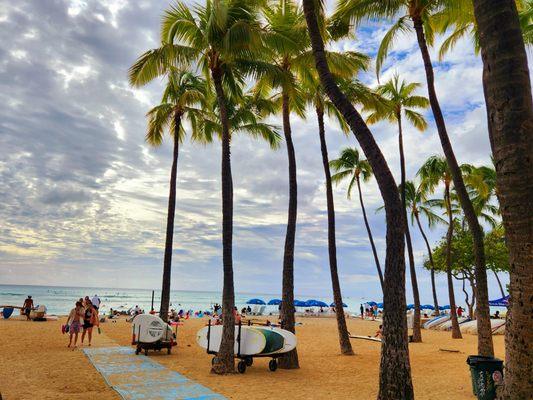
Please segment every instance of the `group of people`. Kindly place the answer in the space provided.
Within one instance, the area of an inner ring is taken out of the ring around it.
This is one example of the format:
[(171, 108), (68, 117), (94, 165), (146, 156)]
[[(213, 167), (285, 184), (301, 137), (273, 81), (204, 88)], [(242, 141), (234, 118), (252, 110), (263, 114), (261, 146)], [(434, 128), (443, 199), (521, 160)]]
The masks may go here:
[(75, 307), (70, 312), (65, 327), (65, 332), (69, 332), (69, 343), (67, 347), (73, 347), (73, 349), (77, 347), (78, 334), (82, 331), (81, 342), (82, 346), (86, 335), (88, 340), (88, 346), (91, 346), (93, 329), (95, 326), (99, 329), (99, 316), (98, 311), (101, 302), (98, 296), (96, 294), (91, 300), (87, 295), (85, 298), (81, 298), (75, 303)]
[(368, 318), (375, 320), (378, 316), (380, 312), (380, 311), (376, 305), (365, 307), (361, 303), (360, 307), (360, 311), (361, 319)]

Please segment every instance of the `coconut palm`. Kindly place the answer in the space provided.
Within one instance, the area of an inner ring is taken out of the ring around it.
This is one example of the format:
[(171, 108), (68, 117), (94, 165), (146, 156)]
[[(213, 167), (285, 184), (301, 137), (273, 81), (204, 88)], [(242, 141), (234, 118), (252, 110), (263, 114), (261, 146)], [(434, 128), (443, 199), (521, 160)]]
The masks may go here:
[(197, 5), (192, 12), (185, 3), (178, 1), (164, 12), (161, 29), (162, 52), (146, 55), (146, 61), (139, 66), (141, 77), (159, 74), (158, 68), (168, 62), (196, 64), (211, 81), (215, 90), (222, 131), (222, 207), (223, 283), (222, 300), (223, 322), (223, 334), (219, 352), (211, 370), (216, 373), (226, 373), (234, 371), (234, 292), (232, 252), (233, 212), (233, 189), (230, 153), (230, 129), (228, 103), (228, 93), (236, 98), (240, 96), (242, 83), (248, 74), (256, 74), (265, 66), (257, 59), (261, 52), (261, 29), (258, 17), (258, 6), (261, 0), (222, 0), (218, 1), (206, 0), (205, 5)]
[(361, 187), (361, 182), (368, 182), (373, 174), (369, 163), (366, 159), (362, 159), (358, 150), (354, 148), (347, 147), (342, 150), (338, 158), (330, 162), (330, 166), (336, 173), (331, 178), (333, 182), (338, 183), (346, 179), (349, 179), (347, 194), (348, 199), (350, 199), (354, 184), (357, 187), (359, 199), (365, 225), (372, 250), (382, 290), (384, 285), (383, 279), (383, 275), (373, 237), (365, 209)]
[(379, 86), (376, 90), (377, 94), (380, 95), (383, 101), (379, 105), (367, 118), (367, 123), (374, 123), (385, 119), (398, 125), (398, 134), (401, 175), (400, 192), (406, 221), (405, 225), (406, 229), (405, 233), (409, 259), (410, 273), (415, 308), (414, 309), (413, 334), (412, 342), (422, 342), (420, 317), (421, 319), (420, 306), (420, 299), (410, 232), (407, 222), (407, 215), (405, 193), (405, 159), (403, 139), (402, 115), (417, 129), (421, 131), (426, 129), (427, 123), (422, 115), (415, 109), (427, 108), (429, 105), (427, 98), (413, 94), (421, 85), (418, 83), (408, 83), (400, 79), (399, 75), (395, 74), (390, 80)]
[(444, 7), (454, 3), (447, 0), (393, 0), (389, 1), (375, 0), (340, 0), (334, 18), (342, 20), (344, 24), (350, 21), (359, 21), (377, 18), (394, 19), (394, 23), (382, 40), (376, 58), (376, 68), (378, 76), (384, 61), (395, 40), (399, 34), (415, 31), (425, 70), (429, 99), (443, 151), (446, 158), (457, 195), (474, 239), (474, 251), (476, 264), (475, 273), (478, 284), (478, 351), (480, 355), (490, 356), (494, 354), (490, 321), (490, 316), (483, 236), (483, 231), (478, 220), (463, 179), (461, 171), (448, 135), (445, 122), (435, 88), (433, 67), (428, 47), (433, 44), (434, 34), (434, 26), (433, 15)]
[[(160, 104), (149, 111), (147, 115), (148, 119), (148, 130), (146, 136), (146, 142), (153, 146), (158, 146), (162, 144), (165, 130), (168, 130), (169, 134), (173, 139), (173, 159), (171, 170), (165, 246), (160, 311), (160, 317), (167, 322), (170, 299), (171, 273), (176, 194), (177, 168), (180, 142), (182, 142), (185, 135), (183, 127), (183, 120), (189, 119), (192, 129), (191, 136), (193, 140), (205, 142), (207, 138), (199, 134), (197, 127), (197, 123), (203, 113), (196, 106), (205, 101), (206, 89), (205, 81), (188, 71), (183, 71), (173, 68), (169, 68), (167, 83)], [(136, 78), (132, 75), (131, 79)]]
[(445, 221), (432, 210), (431, 204), (427, 201), (425, 192), (420, 184), (418, 185), (411, 181), (406, 181), (404, 191), (405, 195), (406, 207), (410, 210), (411, 222), (412, 224), (416, 220), (417, 225), (426, 245), (431, 268), (430, 269), (431, 280), (434, 305), (436, 315), (439, 315), (439, 308), (435, 282), (435, 267), (432, 254), (432, 250), (420, 220), (420, 214), (424, 215), (428, 221), (428, 225), (430, 228), (439, 223), (445, 223)]
[(444, 184), (444, 190), (443, 198), (441, 203), (445, 209), (445, 213), (448, 218), (448, 227), (446, 239), (446, 258), (447, 272), (448, 288), (450, 307), (450, 313), (452, 324), (452, 338), (457, 339), (462, 338), (457, 318), (455, 297), (453, 284), (452, 267), (451, 263), (453, 227), (454, 227), (454, 214), (452, 208), (452, 197), (451, 193), (453, 186), (453, 182), (448, 164), (444, 158), (437, 156), (432, 156), (426, 160), (419, 170), (417, 174), (422, 180), (421, 185), (424, 191), (429, 193), (433, 193), (439, 184)]
[[(292, 140), (290, 114), (295, 113), (301, 117), (305, 118), (306, 95), (301, 88), (300, 77), (307, 77), (312, 57), (308, 35), (302, 10), (293, 0), (275, 0), (267, 3), (263, 11), (266, 23), (263, 39), (266, 47), (266, 56), (272, 64), (275, 75), (265, 74), (256, 84), (255, 90), (264, 93), (274, 93), (272, 97), (281, 103), (283, 127), (287, 148), (289, 169), (289, 200), (288, 219), (284, 252), (281, 318), (282, 327), (294, 332), (294, 287), (293, 280), (294, 248), (297, 213), (297, 185), (295, 152)], [(335, 66), (337, 72), (346, 74), (347, 70), (352, 74), (360, 68), (368, 59), (358, 53), (350, 52), (343, 53), (329, 52), (327, 56)], [(342, 354), (353, 354), (343, 314), (337, 313)], [(280, 359), (280, 368), (298, 368), (297, 355), (295, 351)], [(340, 286), (334, 283), (338, 280), (335, 263), (330, 264), (334, 291), (340, 295)], [(334, 251), (330, 242), (330, 252)], [(342, 310), (342, 299), (339, 304)], [(340, 296), (335, 297), (336, 302)]]
[[(432, 17), (433, 22), (436, 32), (440, 33), (451, 32), (443, 42), (439, 50), (439, 60), (444, 59), (445, 55), (451, 51), (459, 40), (466, 36), (470, 37), (476, 54), (480, 53), (479, 34), (475, 23), (474, 10), (473, 5), (471, 0), (455, 0), (446, 7), (435, 13)], [(519, 13), (519, 19), (525, 44), (529, 45), (533, 44), (533, 1), (529, 0), (515, 0), (516, 6)]]
[(373, 170), (385, 204), (387, 227), (387, 245), (384, 284), (384, 316), (383, 327), (384, 337), (381, 354), (379, 398), (392, 400), (399, 399), (410, 399), (414, 398), (410, 369), (407, 335), (407, 322), (405, 317), (406, 305), (405, 298), (404, 219), (402, 215), (402, 207), (396, 184), (385, 159), (363, 119), (336, 83), (327, 59), (316, 9), (323, 3), (313, 0), (304, 0), (303, 5), (316, 68), (325, 92), (344, 118), (360, 144)]
[(474, 10), (483, 63), (483, 85), (488, 118), (489, 135), (496, 168), (497, 183), (502, 213), (502, 219), (506, 234), (506, 242), (509, 249), (510, 277), (510, 296), (508, 320), (505, 333), (506, 359), (505, 397), (511, 399), (528, 398), (533, 392), (533, 381), (529, 379), (531, 375), (532, 361), (526, 354), (531, 354), (530, 342), (522, 339), (533, 330), (533, 304), (530, 299), (533, 286), (533, 275), (531, 271), (531, 250), (533, 243), (532, 217), (533, 213), (531, 183), (533, 179), (533, 166), (531, 133), (533, 129), (533, 103), (529, 67), (516, 6), (514, 0), (503, 0), (496, 2), (484, 0), (473, 0)]

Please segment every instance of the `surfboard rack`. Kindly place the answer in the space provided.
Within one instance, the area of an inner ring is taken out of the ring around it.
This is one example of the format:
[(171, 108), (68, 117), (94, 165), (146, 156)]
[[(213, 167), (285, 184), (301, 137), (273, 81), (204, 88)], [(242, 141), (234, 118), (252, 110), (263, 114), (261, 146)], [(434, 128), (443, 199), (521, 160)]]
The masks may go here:
[[(148, 350), (160, 351), (163, 349), (167, 349), (167, 354), (171, 354), (172, 347), (177, 345), (177, 324), (174, 333), (176, 341), (173, 337), (171, 340), (158, 340), (152, 343), (142, 342), (138, 340), (135, 341), (131, 344), (136, 344), (135, 354), (137, 355), (144, 351), (145, 356), (148, 356)], [(140, 338), (140, 325), (137, 334), (137, 338)]]
[[(242, 324), (243, 323), (239, 322), (238, 327), (237, 340), (236, 338), (238, 351), (234, 356), (240, 360), (237, 365), (237, 369), (240, 374), (245, 374), (247, 367), (253, 366), (254, 358), (271, 358), (268, 367), (271, 372), (275, 372), (278, 366), (277, 362), (277, 358), (281, 356), (286, 353), (270, 354), (242, 355), (241, 352), (241, 334)], [(214, 355), (212, 359), (212, 364), (216, 363), (216, 357), (218, 354), (216, 351), (210, 350), (211, 319), (208, 323), (207, 342), (207, 354)], [(247, 326), (252, 326), (249, 322)]]

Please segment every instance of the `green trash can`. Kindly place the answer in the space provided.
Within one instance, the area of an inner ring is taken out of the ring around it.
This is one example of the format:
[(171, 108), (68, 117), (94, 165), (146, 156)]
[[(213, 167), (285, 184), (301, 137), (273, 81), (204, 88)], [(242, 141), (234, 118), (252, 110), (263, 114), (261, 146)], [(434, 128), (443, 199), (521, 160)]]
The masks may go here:
[(470, 367), (473, 391), (479, 400), (492, 400), (496, 398), (496, 385), (503, 383), (503, 361), (493, 357), (474, 355), (470, 355), (467, 359), (467, 363)]

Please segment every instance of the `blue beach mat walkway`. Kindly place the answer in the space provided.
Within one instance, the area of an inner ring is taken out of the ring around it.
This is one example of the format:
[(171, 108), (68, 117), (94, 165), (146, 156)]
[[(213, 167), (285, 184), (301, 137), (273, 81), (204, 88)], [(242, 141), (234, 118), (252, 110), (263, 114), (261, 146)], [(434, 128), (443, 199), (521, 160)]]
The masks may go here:
[(128, 400), (225, 400), (225, 397), (212, 391), (208, 388), (193, 381), (176, 372), (169, 369), (143, 355), (135, 355), (134, 348), (114, 346), (101, 348), (84, 348), (83, 351), (91, 362), (104, 378), (109, 386), (119, 393), (122, 398)]

